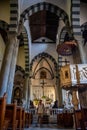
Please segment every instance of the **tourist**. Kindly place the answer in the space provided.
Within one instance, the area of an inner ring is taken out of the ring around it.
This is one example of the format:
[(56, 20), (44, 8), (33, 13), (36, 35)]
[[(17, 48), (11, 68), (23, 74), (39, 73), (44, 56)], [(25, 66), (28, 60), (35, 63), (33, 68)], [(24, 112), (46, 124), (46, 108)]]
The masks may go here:
[(44, 108), (44, 103), (43, 105), (42, 100), (40, 100), (38, 106), (37, 110), (38, 118), (38, 123), (41, 124), (42, 116), (43, 118)]

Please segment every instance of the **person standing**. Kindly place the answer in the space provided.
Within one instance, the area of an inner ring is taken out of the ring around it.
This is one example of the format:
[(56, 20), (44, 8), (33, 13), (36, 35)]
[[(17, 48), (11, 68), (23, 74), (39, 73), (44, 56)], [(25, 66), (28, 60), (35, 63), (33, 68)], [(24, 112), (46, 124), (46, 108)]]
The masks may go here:
[(42, 119), (44, 111), (44, 103), (43, 105), (42, 100), (40, 100), (38, 106), (37, 110), (38, 118), (38, 122), (41, 126), (42, 120)]

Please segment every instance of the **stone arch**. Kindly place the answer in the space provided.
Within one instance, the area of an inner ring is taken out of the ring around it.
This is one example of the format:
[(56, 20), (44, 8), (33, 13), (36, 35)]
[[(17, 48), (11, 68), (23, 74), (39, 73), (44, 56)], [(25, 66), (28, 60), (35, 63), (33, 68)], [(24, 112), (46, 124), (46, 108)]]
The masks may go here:
[(29, 7), (25, 10), (23, 12), (21, 15), (21, 16), (20, 20), (23, 21), (25, 21), (26, 20), (28, 16), (30, 16), (35, 13), (39, 11), (46, 10), (46, 11), (50, 11), (51, 13), (55, 13), (60, 19), (61, 17), (64, 22), (66, 26), (69, 26), (69, 19), (67, 13), (62, 9), (57, 6), (54, 5), (50, 3), (44, 2), (40, 2), (42, 3), (38, 3)]
[(67, 27), (64, 26), (61, 31), (60, 33), (59, 42), (64, 42), (64, 38), (66, 34), (68, 31)]
[(29, 73), (29, 51), (28, 38), (27, 32), (25, 27), (23, 27), (22, 32), (24, 45), (25, 59), (25, 72), (27, 76)]
[(55, 71), (57, 71), (58, 67), (57, 63), (53, 57), (49, 54), (45, 52), (41, 52), (43, 53), (40, 53), (33, 58), (30, 65), (30, 69), (32, 72), (32, 67), (34, 63), (38, 58), (45, 57), (49, 58), (54, 64), (55, 68)]

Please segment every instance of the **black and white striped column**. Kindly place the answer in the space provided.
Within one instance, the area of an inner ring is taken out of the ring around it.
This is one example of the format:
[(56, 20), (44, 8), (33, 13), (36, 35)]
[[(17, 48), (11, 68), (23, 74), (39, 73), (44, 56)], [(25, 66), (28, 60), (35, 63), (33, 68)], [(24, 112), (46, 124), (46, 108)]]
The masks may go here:
[(87, 63), (87, 59), (86, 55), (84, 51), (83, 44), (83, 40), (81, 34), (80, 21), (80, 0), (72, 0), (71, 3), (71, 14), (72, 28), (75, 39), (78, 41), (78, 45), (81, 59), (82, 64), (83, 63)]
[(13, 33), (17, 32), (18, 18), (18, 0), (10, 0), (10, 25), (9, 30), (12, 34)]

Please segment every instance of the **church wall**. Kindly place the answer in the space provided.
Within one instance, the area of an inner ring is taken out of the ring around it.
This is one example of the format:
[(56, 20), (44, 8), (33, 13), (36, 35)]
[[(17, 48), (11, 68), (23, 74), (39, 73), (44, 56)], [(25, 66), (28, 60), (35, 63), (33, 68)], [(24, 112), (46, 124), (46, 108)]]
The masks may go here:
[(24, 47), (19, 47), (18, 55), (17, 60), (17, 65), (23, 67), (21, 68), (25, 69), (25, 60)]
[(0, 3), (0, 20), (2, 20), (8, 23), (10, 23), (10, 0), (1, 0)]
[(48, 44), (42, 43), (44, 44), (40, 43), (42, 44), (32, 44), (31, 47), (31, 51), (32, 49), (31, 54), (31, 59), (35, 58), (33, 57), (40, 53), (45, 52), (51, 55), (52, 57), (53, 55), (53, 59), (54, 57), (57, 62), (58, 53), (57, 55), (56, 48), (56, 44)]

